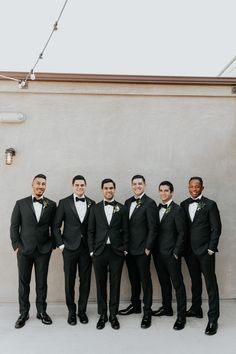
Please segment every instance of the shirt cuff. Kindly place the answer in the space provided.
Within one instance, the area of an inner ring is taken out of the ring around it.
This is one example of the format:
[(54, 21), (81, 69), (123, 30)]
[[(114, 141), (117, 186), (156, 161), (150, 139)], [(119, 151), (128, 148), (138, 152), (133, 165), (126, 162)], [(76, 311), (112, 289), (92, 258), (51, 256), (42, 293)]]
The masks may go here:
[(93, 252), (90, 252), (90, 256), (92, 257), (93, 256)]
[(59, 248), (60, 250), (64, 250), (65, 246), (64, 244), (60, 245)]
[(209, 255), (213, 255), (215, 252), (209, 249), (208, 248), (208, 253)]

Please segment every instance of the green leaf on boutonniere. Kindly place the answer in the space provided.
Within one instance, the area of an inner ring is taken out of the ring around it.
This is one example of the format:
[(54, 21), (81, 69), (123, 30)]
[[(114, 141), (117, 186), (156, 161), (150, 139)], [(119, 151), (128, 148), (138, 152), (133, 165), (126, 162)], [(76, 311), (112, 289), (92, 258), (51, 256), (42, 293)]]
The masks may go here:
[(170, 204), (167, 208), (165, 212), (165, 214), (167, 214), (171, 211), (172, 205)]
[(204, 208), (206, 204), (202, 201), (201, 200), (198, 204), (197, 211), (203, 209)]
[(49, 201), (47, 199), (43, 199), (43, 209), (47, 208), (49, 204)]
[(139, 199), (136, 206), (136, 209), (140, 207), (142, 203), (141, 200), (142, 199)]

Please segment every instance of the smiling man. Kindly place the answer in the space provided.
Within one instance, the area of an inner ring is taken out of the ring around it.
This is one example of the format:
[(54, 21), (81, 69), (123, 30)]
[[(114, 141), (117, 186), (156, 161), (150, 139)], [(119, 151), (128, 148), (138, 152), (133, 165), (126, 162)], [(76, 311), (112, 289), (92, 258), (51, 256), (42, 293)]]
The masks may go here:
[(145, 329), (151, 326), (151, 315), (152, 297), (153, 291), (150, 270), (151, 251), (153, 247), (155, 239), (157, 235), (157, 207), (155, 201), (148, 197), (145, 193), (146, 184), (145, 179), (142, 175), (136, 175), (132, 177), (131, 185), (134, 196), (125, 201), (125, 205), (127, 206), (129, 214), (129, 246), (128, 253), (126, 257), (126, 262), (128, 270), (129, 279), (131, 284), (131, 304), (126, 308), (119, 311), (119, 315), (128, 315), (134, 313), (141, 313), (141, 300), (140, 302), (141, 287), (142, 285), (143, 294), (144, 312), (141, 327)]
[(97, 325), (97, 329), (101, 330), (105, 327), (105, 323), (108, 321), (107, 312), (107, 277), (109, 273), (110, 290), (109, 299), (109, 319), (112, 328), (118, 330), (120, 326), (117, 316), (119, 304), (120, 292), (120, 284), (124, 257), (127, 252), (128, 242), (128, 215), (126, 207), (115, 200), (115, 196), (116, 184), (112, 179), (108, 178), (102, 181), (101, 186), (103, 200), (92, 208), (89, 219), (88, 232), (88, 241), (90, 253), (93, 260), (96, 282), (97, 291), (98, 313), (100, 316)]
[(214, 201), (207, 198), (202, 195), (204, 189), (202, 177), (191, 177), (188, 186), (190, 197), (180, 204), (184, 208), (188, 222), (187, 245), (185, 252), (185, 258), (191, 278), (192, 286), (192, 306), (187, 312), (187, 317), (193, 317), (202, 318), (203, 316), (201, 305), (202, 303), (202, 284), (201, 273), (204, 276), (209, 300), (208, 323), (205, 332), (208, 335), (213, 335), (217, 332), (219, 313), (219, 297), (218, 286), (215, 271), (215, 254), (218, 250), (218, 244), (221, 231), (221, 221), (219, 211), (217, 205)]
[(75, 285), (77, 270), (78, 269), (80, 283), (79, 288), (79, 297), (77, 311), (79, 319), (82, 324), (88, 323), (88, 318), (86, 312), (87, 304), (90, 290), (91, 272), (92, 265), (88, 247), (87, 238), (88, 219), (91, 207), (95, 202), (85, 195), (86, 189), (86, 179), (81, 175), (76, 175), (72, 181), (73, 194), (59, 201), (59, 204), (56, 213), (53, 230), (57, 245), (61, 250), (63, 254), (64, 268), (66, 302), (68, 310), (68, 317), (67, 322), (71, 325), (76, 325), (77, 321), (76, 315), (75, 292)]
[(158, 210), (158, 217), (159, 221), (158, 226), (158, 234), (153, 251), (153, 258), (159, 281), (161, 286), (162, 298), (162, 307), (151, 313), (155, 316), (173, 316), (172, 301), (172, 283), (176, 293), (177, 309), (177, 319), (173, 328), (176, 330), (180, 330), (185, 327), (186, 317), (186, 293), (181, 270), (181, 257), (184, 250), (186, 231), (186, 224), (184, 212), (172, 199), (174, 190), (173, 184), (168, 181), (164, 181), (159, 184), (159, 193), (161, 201)]
[(53, 241), (51, 232), (51, 228), (56, 208), (56, 203), (49, 199), (43, 196), (46, 189), (46, 175), (39, 174), (34, 177), (32, 184), (32, 196), (27, 197), (16, 202), (11, 218), (10, 235), (13, 249), (17, 252), (17, 257), (19, 280), (19, 305), (20, 315), (14, 327), (19, 329), (24, 326), (29, 317), (30, 304), (29, 299), (31, 274), (33, 265), (35, 269), (36, 295), (37, 318), (41, 320), (43, 324), (51, 325), (52, 321), (46, 312), (47, 282), (47, 278), (49, 262), (53, 245)]

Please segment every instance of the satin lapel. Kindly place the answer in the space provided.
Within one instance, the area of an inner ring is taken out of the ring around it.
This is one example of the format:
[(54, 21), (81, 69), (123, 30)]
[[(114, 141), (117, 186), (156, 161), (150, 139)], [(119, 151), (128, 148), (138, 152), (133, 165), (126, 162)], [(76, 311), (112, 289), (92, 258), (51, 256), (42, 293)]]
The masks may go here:
[(165, 220), (172, 211), (173, 207), (173, 202), (172, 202), (167, 209), (166, 209), (161, 221), (162, 224), (163, 220)]
[[(204, 197), (202, 197), (199, 203), (193, 219), (193, 222), (195, 222), (199, 215), (200, 213), (201, 215), (202, 208), (203, 210), (206, 205), (206, 201), (205, 203)], [(200, 207), (199, 209), (199, 205), (203, 204), (201, 203), (204, 203), (204, 207)]]
[(106, 224), (109, 226), (106, 216), (104, 206), (103, 200), (102, 202), (100, 202), (99, 206), (101, 214)]
[(84, 219), (85, 221), (88, 216), (89, 210), (91, 208), (92, 204), (90, 199), (86, 197), (85, 196), (86, 200), (87, 208), (86, 209), (86, 213)]
[(76, 216), (79, 220), (80, 222), (80, 219), (75, 206), (73, 195), (72, 194), (69, 198), (69, 204), (72, 210)]
[(132, 218), (137, 212), (140, 208), (142, 208), (143, 205), (145, 201), (145, 195), (144, 195), (141, 200), (141, 203), (137, 204), (131, 216), (131, 220)]
[[(111, 226), (114, 221), (117, 215), (116, 215), (120, 210), (120, 208), (117, 202), (115, 200), (115, 205), (113, 209), (113, 212), (110, 224)], [(115, 211), (115, 207), (116, 209), (119, 208), (119, 210)]]
[(36, 222), (38, 222), (36, 216), (35, 211), (33, 205), (32, 197), (31, 196), (27, 198), (26, 203), (30, 210), (32, 212)]

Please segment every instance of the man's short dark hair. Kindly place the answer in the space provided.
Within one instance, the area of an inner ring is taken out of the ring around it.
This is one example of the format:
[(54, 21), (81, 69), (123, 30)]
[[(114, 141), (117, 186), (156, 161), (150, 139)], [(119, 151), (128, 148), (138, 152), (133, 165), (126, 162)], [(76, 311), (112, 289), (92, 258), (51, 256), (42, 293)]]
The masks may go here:
[(200, 183), (202, 187), (203, 185), (203, 179), (201, 177), (197, 176), (194, 176), (189, 179), (189, 183), (193, 180), (198, 180)]
[(33, 178), (33, 182), (36, 178), (41, 178), (46, 180), (47, 179), (45, 175), (43, 174), (38, 174)]
[(142, 179), (145, 184), (146, 182), (144, 176), (140, 175), (136, 174), (138, 175), (134, 175), (131, 180), (132, 183), (134, 179)]
[(101, 189), (103, 189), (104, 184), (108, 183), (112, 183), (114, 187), (115, 190), (116, 188), (116, 183), (110, 178), (105, 178), (107, 179), (103, 179), (101, 183)]
[(171, 194), (174, 190), (174, 187), (172, 183), (168, 181), (162, 181), (159, 185), (159, 189), (160, 191), (160, 187), (163, 186), (168, 186), (170, 190)]
[(86, 179), (81, 175), (76, 175), (72, 180), (72, 185), (74, 185), (75, 181), (78, 180), (83, 180), (85, 183), (86, 186)]

